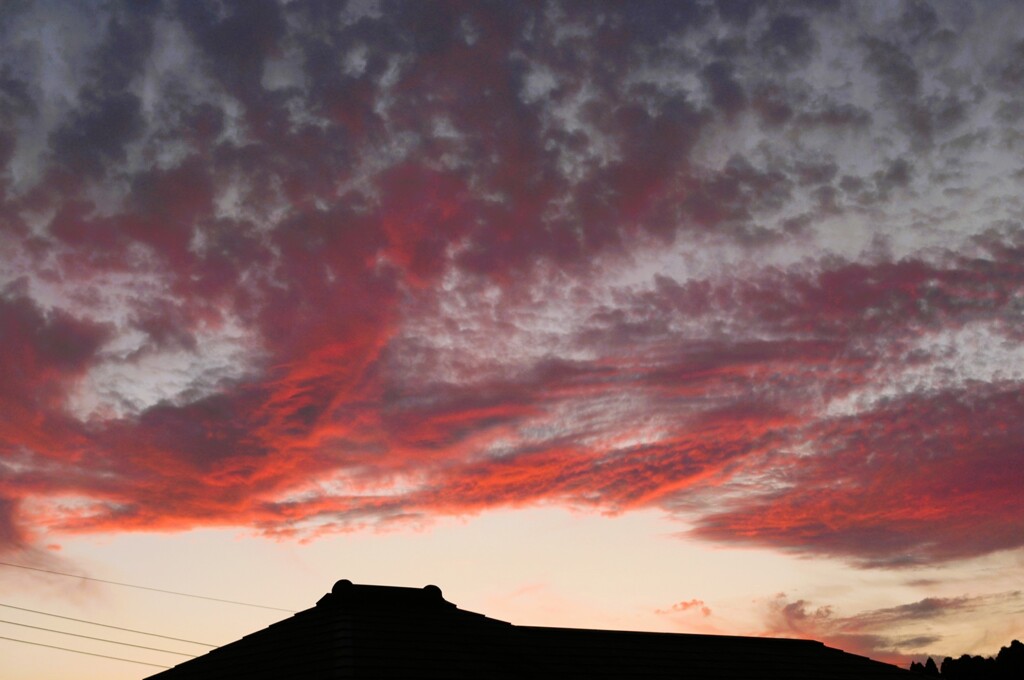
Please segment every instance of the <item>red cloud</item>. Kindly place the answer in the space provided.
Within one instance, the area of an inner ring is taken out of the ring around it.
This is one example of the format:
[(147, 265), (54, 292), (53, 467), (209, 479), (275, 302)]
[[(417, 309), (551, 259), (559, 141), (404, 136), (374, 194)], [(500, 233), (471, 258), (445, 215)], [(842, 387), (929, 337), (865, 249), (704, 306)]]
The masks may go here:
[[(802, 328), (801, 314), (823, 323), (822, 299), (834, 317), (827, 342), (704, 341), (669, 353), (659, 348), (642, 368), (618, 353), (620, 347), (664, 346), (665, 330), (658, 326), (633, 327), (624, 346), (617, 317), (595, 318), (603, 332), (580, 337), (609, 355), (597, 365), (550, 364), (515, 381), (424, 386), (403, 394), (405, 380), (393, 381), (403, 365), (390, 357), (393, 312), (357, 307), (350, 318), (318, 318), (277, 306), (292, 328), (264, 336), (272, 357), (263, 377), (193, 403), (157, 405), (137, 415), (86, 428), (60, 412), (59, 402), (7, 434), (7, 441), (29, 446), (28, 464), (7, 483), (9, 498), (70, 494), (93, 500), (72, 508), (52, 506), (33, 520), (63, 530), (183, 528), (206, 524), (254, 524), (276, 532), (385, 517), (474, 512), (498, 505), (562, 502), (620, 510), (657, 504), (689, 515), (698, 537), (846, 556), (865, 564), (903, 564), (973, 555), (1019, 544), (1016, 452), (1021, 438), (1011, 415), (1020, 409), (1020, 393), (1014, 384), (906, 396), (847, 417), (816, 414), (819, 394), (841, 395), (870, 385), (862, 366), (874, 367), (904, 346), (899, 325), (878, 336), (874, 326), (838, 325), (840, 314), (863, 315), (867, 308), (859, 295), (821, 297), (827, 276), (795, 274), (768, 289), (727, 283), (733, 297), (757, 297), (735, 309), (764, 328)], [(898, 274), (913, 289), (924, 281), (952, 280), (944, 306), (995, 315), (1008, 297), (988, 289), (980, 300), (967, 294), (973, 278), (955, 269), (883, 266), (863, 275), (873, 279)], [(659, 297), (636, 297), (636, 310), (667, 305), (670, 314), (680, 303), (679, 288), (663, 280)], [(367, 497), (317, 491), (317, 480), (342, 474)], [(646, 406), (611, 407), (610, 386), (629, 387)], [(75, 333), (73, 325), (32, 312), (38, 332)], [(330, 304), (325, 290), (296, 273), (291, 284), (307, 287), (308, 298)], [(87, 463), (97, 476), (46, 465), (47, 460)], [(374, 491), (400, 478), (406, 479), (399, 494), (374, 499)], [(875, 352), (846, 357), (851, 343), (873, 338)], [(94, 350), (66, 358), (58, 351), (51, 363), (74, 367)], [(640, 414), (658, 425), (638, 428), (628, 420)], [(803, 448), (814, 455), (791, 455), (788, 450)], [(717, 297), (716, 284), (701, 295)], [(699, 304), (709, 314), (719, 306)]]
[(710, 608), (706, 605), (704, 601), (695, 598), (688, 601), (682, 601), (674, 604), (667, 610), (656, 609), (655, 613), (660, 615), (685, 612), (692, 609), (700, 612), (702, 616), (706, 617), (710, 616), (712, 612)]
[(976, 388), (971, 390), (907, 397), (855, 416), (821, 420), (806, 434), (818, 451), (816, 455), (777, 458), (746, 476), (747, 496), (730, 510), (710, 512), (699, 521), (695, 534), (720, 540), (755, 543), (855, 557), (867, 564), (898, 565), (973, 555), (1020, 545), (1022, 500), (1017, 490), (1024, 479), (1016, 456), (1024, 434), (1013, 416), (1023, 405), (1024, 394), (1016, 386)]
[[(156, 23), (142, 14), (109, 21), (67, 102), (35, 101), (33, 63), (1, 68), (0, 97), (15, 112), (0, 120), (0, 152), (13, 169), (0, 174), (2, 280), (20, 280), (0, 298), (0, 543), (23, 545), (34, 530), (180, 530), (209, 525), (251, 525), (274, 534), (298, 534), (513, 505), (564, 503), (614, 512), (657, 506), (688, 520), (702, 539), (840, 556), (868, 566), (955, 559), (1023, 545), (1019, 354), (1024, 252), (1019, 227), (998, 221), (999, 196), (981, 202), (986, 230), (894, 257), (884, 238), (907, 216), (887, 213), (895, 196), (926, 192), (913, 169), (931, 167), (940, 189), (965, 193), (951, 178), (972, 164), (927, 146), (961, 114), (929, 111), (924, 100), (890, 102), (929, 131), (889, 131), (929, 158), (892, 158), (896, 148), (864, 148), (864, 175), (836, 177), (843, 160), (830, 146), (811, 159), (808, 123), (853, 136), (874, 123), (863, 107), (809, 81), (799, 93), (759, 76), (765, 44), (745, 39), (742, 22), (710, 10), (701, 18), (732, 36), (712, 59), (649, 49), (689, 20), (608, 10), (602, 23), (580, 6), (559, 17), (527, 7), (403, 8), (386, 16), (325, 20), (309, 6), (241, 5), (221, 15), (198, 10), (176, 17), (189, 37), (162, 35), (186, 64), (165, 76), (147, 71)], [(779, 134), (744, 155), (728, 140), (748, 101)], [(836, 215), (859, 219), (874, 245), (861, 255), (827, 245)], [(214, 362), (205, 343), (232, 330), (232, 355)], [(98, 406), (90, 418), (69, 406), (82, 389)], [(810, 12), (798, 32), (809, 46), (816, 28)], [(127, 83), (143, 83), (153, 101), (138, 102)], [(932, 226), (913, 226), (904, 241), (921, 233), (938, 242)], [(925, 216), (939, 209), (923, 201), (907, 209)], [(6, 142), (29, 129), (24, 145)], [(715, 264), (713, 252), (740, 264)]]

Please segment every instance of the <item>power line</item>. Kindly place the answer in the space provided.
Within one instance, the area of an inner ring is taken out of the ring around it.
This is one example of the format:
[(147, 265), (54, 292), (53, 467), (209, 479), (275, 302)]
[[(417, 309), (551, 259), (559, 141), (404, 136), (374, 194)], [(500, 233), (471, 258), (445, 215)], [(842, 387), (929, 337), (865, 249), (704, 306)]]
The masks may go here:
[(191, 657), (195, 659), (195, 655), (175, 651), (156, 648), (112, 640), (64, 631), (5, 620), (0, 620), (0, 624), (6, 624), (65, 635), (102, 642), (132, 647), (140, 649)]
[(168, 666), (118, 657), (72, 649), (58, 646), (0, 636), (0, 639), (26, 644), (32, 645), (87, 655), (115, 660), (161, 668), (171, 668)]
[(126, 583), (45, 569), (12, 563), (0, 562), (0, 566), (4, 566), (29, 570), (102, 583), (173, 595), (193, 598), (230, 604), (293, 613), (293, 610), (245, 602), (212, 597), (133, 584)]
[(0, 603), (0, 607), (8, 608), (40, 615), (63, 619), (86, 624), (96, 626), (160, 638), (180, 642), (215, 648), (217, 645), (195, 641), (153, 633), (122, 627), (75, 618), (7, 604)]

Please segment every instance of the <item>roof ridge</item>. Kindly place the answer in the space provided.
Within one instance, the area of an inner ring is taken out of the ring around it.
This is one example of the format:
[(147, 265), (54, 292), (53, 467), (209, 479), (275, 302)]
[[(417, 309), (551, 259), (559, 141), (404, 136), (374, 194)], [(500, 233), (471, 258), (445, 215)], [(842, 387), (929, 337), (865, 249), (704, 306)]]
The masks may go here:
[(444, 599), (441, 589), (437, 585), (429, 584), (421, 588), (364, 584), (355, 584), (347, 579), (340, 579), (334, 585), (330, 593), (326, 594), (316, 602), (317, 607), (361, 608), (366, 606), (379, 607), (399, 606), (405, 608), (456, 609), (456, 605)]

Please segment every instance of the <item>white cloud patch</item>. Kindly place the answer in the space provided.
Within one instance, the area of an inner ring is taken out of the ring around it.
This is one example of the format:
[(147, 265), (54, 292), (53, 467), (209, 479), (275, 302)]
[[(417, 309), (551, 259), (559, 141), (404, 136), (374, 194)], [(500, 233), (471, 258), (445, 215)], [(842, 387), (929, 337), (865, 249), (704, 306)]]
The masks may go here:
[(1024, 383), (1024, 349), (1017, 340), (1006, 336), (1004, 330), (992, 322), (980, 322), (953, 329), (944, 329), (922, 334), (901, 348), (897, 355), (872, 372), (866, 385), (827, 403), (824, 408), (825, 417), (849, 416), (874, 410), (885, 402), (911, 395), (925, 395), (969, 388), (973, 384), (987, 384)]
[(146, 349), (146, 337), (140, 333), (130, 331), (118, 335), (100, 354), (98, 358), (69, 394), (67, 400), (67, 409), (80, 420), (117, 418), (138, 413), (152, 406), (163, 403), (182, 405), (210, 396), (253, 373), (258, 355), (254, 338), (234, 320), (214, 327), (203, 327), (193, 332), (196, 342), (196, 349)]

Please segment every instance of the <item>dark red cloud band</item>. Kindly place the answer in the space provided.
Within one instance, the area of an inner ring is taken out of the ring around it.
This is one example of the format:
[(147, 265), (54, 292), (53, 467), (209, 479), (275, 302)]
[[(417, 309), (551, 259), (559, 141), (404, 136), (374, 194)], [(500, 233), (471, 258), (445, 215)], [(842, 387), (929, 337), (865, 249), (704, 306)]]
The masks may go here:
[[(890, 566), (963, 558), (1022, 545), (1021, 315), (1024, 292), (1024, 236), (1014, 214), (1019, 173), (1001, 153), (1020, 133), (1013, 36), (995, 39), (989, 63), (966, 66), (934, 56), (970, 52), (949, 28), (955, 17), (918, 9), (834, 45), (822, 38), (839, 23), (881, 21), (850, 6), (807, 8), (676, 2), (631, 8), (608, 5), (353, 4), (245, 2), (222, 11), (194, 3), (117, 6), (100, 13), (28, 5), (12, 14), (0, 72), (0, 210), (3, 296), (0, 300), (0, 546), (26, 548), (48, 531), (182, 530), (202, 526), (255, 526), (268, 533), (309, 535), (392, 521), (548, 502), (618, 512), (653, 505), (686, 520), (698, 538), (842, 557), (863, 565)], [(17, 36), (18, 26), (59, 20), (76, 34), (80, 68), (27, 58), (53, 46)], [(841, 57), (860, 66), (842, 74), (858, 84), (845, 92), (826, 86), (818, 70), (844, 67)], [(984, 82), (946, 75), (964, 67)]]

